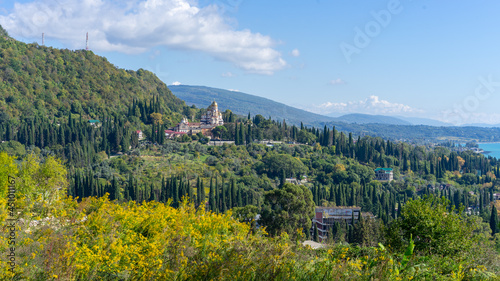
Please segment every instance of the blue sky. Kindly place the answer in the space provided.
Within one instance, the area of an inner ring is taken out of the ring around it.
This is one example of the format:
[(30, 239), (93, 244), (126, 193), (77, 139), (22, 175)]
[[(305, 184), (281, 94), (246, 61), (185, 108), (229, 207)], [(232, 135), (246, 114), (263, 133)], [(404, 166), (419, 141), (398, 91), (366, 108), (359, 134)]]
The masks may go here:
[(500, 9), (500, 1), (429, 1), (423, 0), (357, 1), (295, 0), (285, 1), (237, 0), (198, 1), (178, 0), (68, 0), (0, 1), (0, 23), (14, 38), (26, 42), (41, 42), (41, 33), (45, 32), (45, 45), (73, 49), (85, 49), (85, 33), (89, 32), (90, 49), (121, 68), (132, 69), (144, 68), (153, 71), (167, 84), (180, 83), (190, 85), (201, 85), (236, 90), (268, 98), (317, 113), (338, 115), (355, 112), (363, 113), (434, 118), (456, 124), (473, 123), (500, 123), (500, 113), (497, 109), (500, 102), (500, 18), (497, 14)]

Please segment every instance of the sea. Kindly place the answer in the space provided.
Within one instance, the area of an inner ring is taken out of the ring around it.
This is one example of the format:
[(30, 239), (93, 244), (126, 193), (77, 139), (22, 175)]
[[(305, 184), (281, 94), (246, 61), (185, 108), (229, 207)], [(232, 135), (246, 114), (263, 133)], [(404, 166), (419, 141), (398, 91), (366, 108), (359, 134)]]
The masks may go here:
[(490, 156), (500, 159), (500, 143), (478, 143), (479, 148), (483, 149), (484, 151), (483, 155), (484, 154), (486, 156)]

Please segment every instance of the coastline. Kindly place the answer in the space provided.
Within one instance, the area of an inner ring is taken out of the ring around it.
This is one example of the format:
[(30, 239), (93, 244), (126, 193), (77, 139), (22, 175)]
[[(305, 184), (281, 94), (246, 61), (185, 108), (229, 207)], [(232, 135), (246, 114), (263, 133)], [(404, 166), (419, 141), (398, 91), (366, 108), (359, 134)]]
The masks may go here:
[(481, 153), (486, 156), (495, 157), (495, 158), (500, 159), (500, 142), (485, 142), (481, 143), (478, 143), (478, 148), (483, 150)]

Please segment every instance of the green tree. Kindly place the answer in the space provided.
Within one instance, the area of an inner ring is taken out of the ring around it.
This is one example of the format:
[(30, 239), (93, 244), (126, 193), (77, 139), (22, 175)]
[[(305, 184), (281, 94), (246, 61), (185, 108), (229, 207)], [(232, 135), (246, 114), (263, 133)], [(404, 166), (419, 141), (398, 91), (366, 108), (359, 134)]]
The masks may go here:
[(490, 226), (492, 233), (493, 236), (497, 233), (499, 232), (498, 225), (499, 222), (498, 219), (497, 209), (496, 209), (495, 205), (492, 205), (491, 213), (490, 218)]
[(247, 205), (243, 207), (236, 207), (232, 209), (232, 217), (240, 221), (241, 222), (251, 223), (259, 213), (259, 209), (257, 206), (251, 205)]
[(316, 136), (313, 134), (303, 129), (301, 129), (298, 134), (297, 139), (298, 142), (306, 144), (311, 144), (315, 142), (316, 140)]
[(209, 210), (213, 212), (216, 212), (217, 208), (215, 194), (215, 189), (213, 185), (213, 180), (211, 177), (210, 181), (209, 198)]
[(307, 168), (301, 161), (289, 154), (279, 154), (272, 152), (274, 153), (267, 153), (262, 162), (266, 165), (264, 166), (268, 173), (268, 176), (273, 177), (279, 177), (283, 175), (283, 172), (285, 172), (285, 175), (291, 175), (304, 174), (307, 170)]
[(212, 128), (212, 133), (213, 137), (219, 139), (227, 132), (227, 128), (223, 126), (218, 126), (213, 129)]
[(313, 239), (315, 242), (318, 242), (319, 237), (318, 230), (316, 223), (314, 223), (314, 226)]
[(306, 187), (302, 185), (294, 185), (289, 183), (285, 183), (282, 189), (275, 189), (266, 193), (264, 196), (264, 205), (261, 218), (261, 224), (265, 226), (269, 234), (274, 235), (278, 235), (282, 232), (287, 232), (291, 237), (295, 237), (298, 229), (305, 230), (309, 230), (311, 226), (311, 220), (314, 215), (314, 204), (311, 191)]
[(398, 251), (404, 249), (408, 244), (412, 236), (415, 244), (415, 250), (425, 254), (437, 254), (447, 256), (452, 256), (462, 254), (466, 254), (471, 248), (478, 237), (474, 235), (474, 231), (479, 227), (476, 221), (465, 217), (461, 215), (463, 210), (456, 211), (453, 206), (449, 211), (450, 201), (444, 198), (437, 198), (433, 196), (425, 196), (427, 197), (414, 200), (410, 199), (403, 207), (401, 217), (393, 221), (390, 226), (386, 229), (386, 237), (388, 245)]

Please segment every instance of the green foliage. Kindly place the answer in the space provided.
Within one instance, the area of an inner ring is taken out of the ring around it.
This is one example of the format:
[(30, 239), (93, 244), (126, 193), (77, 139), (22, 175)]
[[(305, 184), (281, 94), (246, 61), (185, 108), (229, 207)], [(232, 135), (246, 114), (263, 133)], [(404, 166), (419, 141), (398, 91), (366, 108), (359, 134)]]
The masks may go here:
[(493, 204), (491, 209), (490, 222), (490, 226), (492, 233), (493, 236), (499, 232), (499, 223), (497, 210), (495, 205)]
[(231, 210), (233, 211), (232, 216), (236, 219), (237, 219), (241, 222), (252, 223), (250, 222), (254, 221), (260, 210), (259, 207), (252, 205), (246, 205), (248, 206), (240, 207), (236, 207)]
[(20, 171), (18, 177), (19, 181), (16, 186), (19, 192), (18, 196), (23, 195), (20, 206), (24, 206), (30, 209), (34, 212), (39, 212), (40, 215), (47, 215), (41, 210), (49, 211), (54, 205), (60, 199), (65, 197), (68, 184), (66, 168), (62, 164), (60, 160), (52, 156), (49, 156), (41, 162), (40, 155), (30, 153), (20, 165)]
[(410, 242), (412, 237), (415, 245), (415, 250), (424, 254), (450, 256), (465, 255), (479, 238), (473, 234), (478, 227), (476, 222), (463, 216), (463, 210), (456, 211), (452, 205), (450, 209), (449, 201), (444, 198), (439, 199), (433, 196), (429, 196), (413, 200), (409, 200), (402, 209), (402, 217), (392, 222), (386, 231), (386, 235), (387, 243), (394, 249), (398, 251), (406, 247)]
[(299, 160), (288, 154), (269, 153), (261, 160), (265, 164), (264, 169), (266, 170), (269, 177), (278, 177), (283, 175), (283, 171), (285, 176), (290, 177), (303, 174), (307, 172), (307, 167)]
[(10, 141), (7, 141), (0, 144), (0, 151), (3, 151), (9, 154), (10, 155), (19, 156), (23, 156), (26, 154), (26, 150), (24, 145), (23, 145), (17, 141), (12, 141), (14, 140)]
[[(71, 51), (66, 49), (62, 50), (33, 44), (27, 44), (1, 36), (0, 41), (0, 90), (2, 94), (0, 101), (0, 111), (15, 119), (36, 116), (55, 116), (60, 117), (72, 113), (84, 116), (88, 119), (100, 119), (106, 114), (119, 113), (124, 115), (134, 99), (143, 100), (150, 99), (154, 96), (158, 96), (160, 101), (164, 106), (159, 113), (181, 112), (184, 102), (173, 95), (163, 82), (158, 79), (153, 73), (140, 69), (136, 71), (118, 69), (104, 58), (84, 50)], [(6, 33), (1, 28), (0, 33)]]
[(311, 226), (311, 220), (314, 214), (314, 204), (311, 191), (304, 186), (287, 183), (281, 188), (267, 192), (264, 196), (264, 205), (260, 222), (270, 234), (275, 235), (285, 232), (294, 237), (298, 230), (308, 230)]

